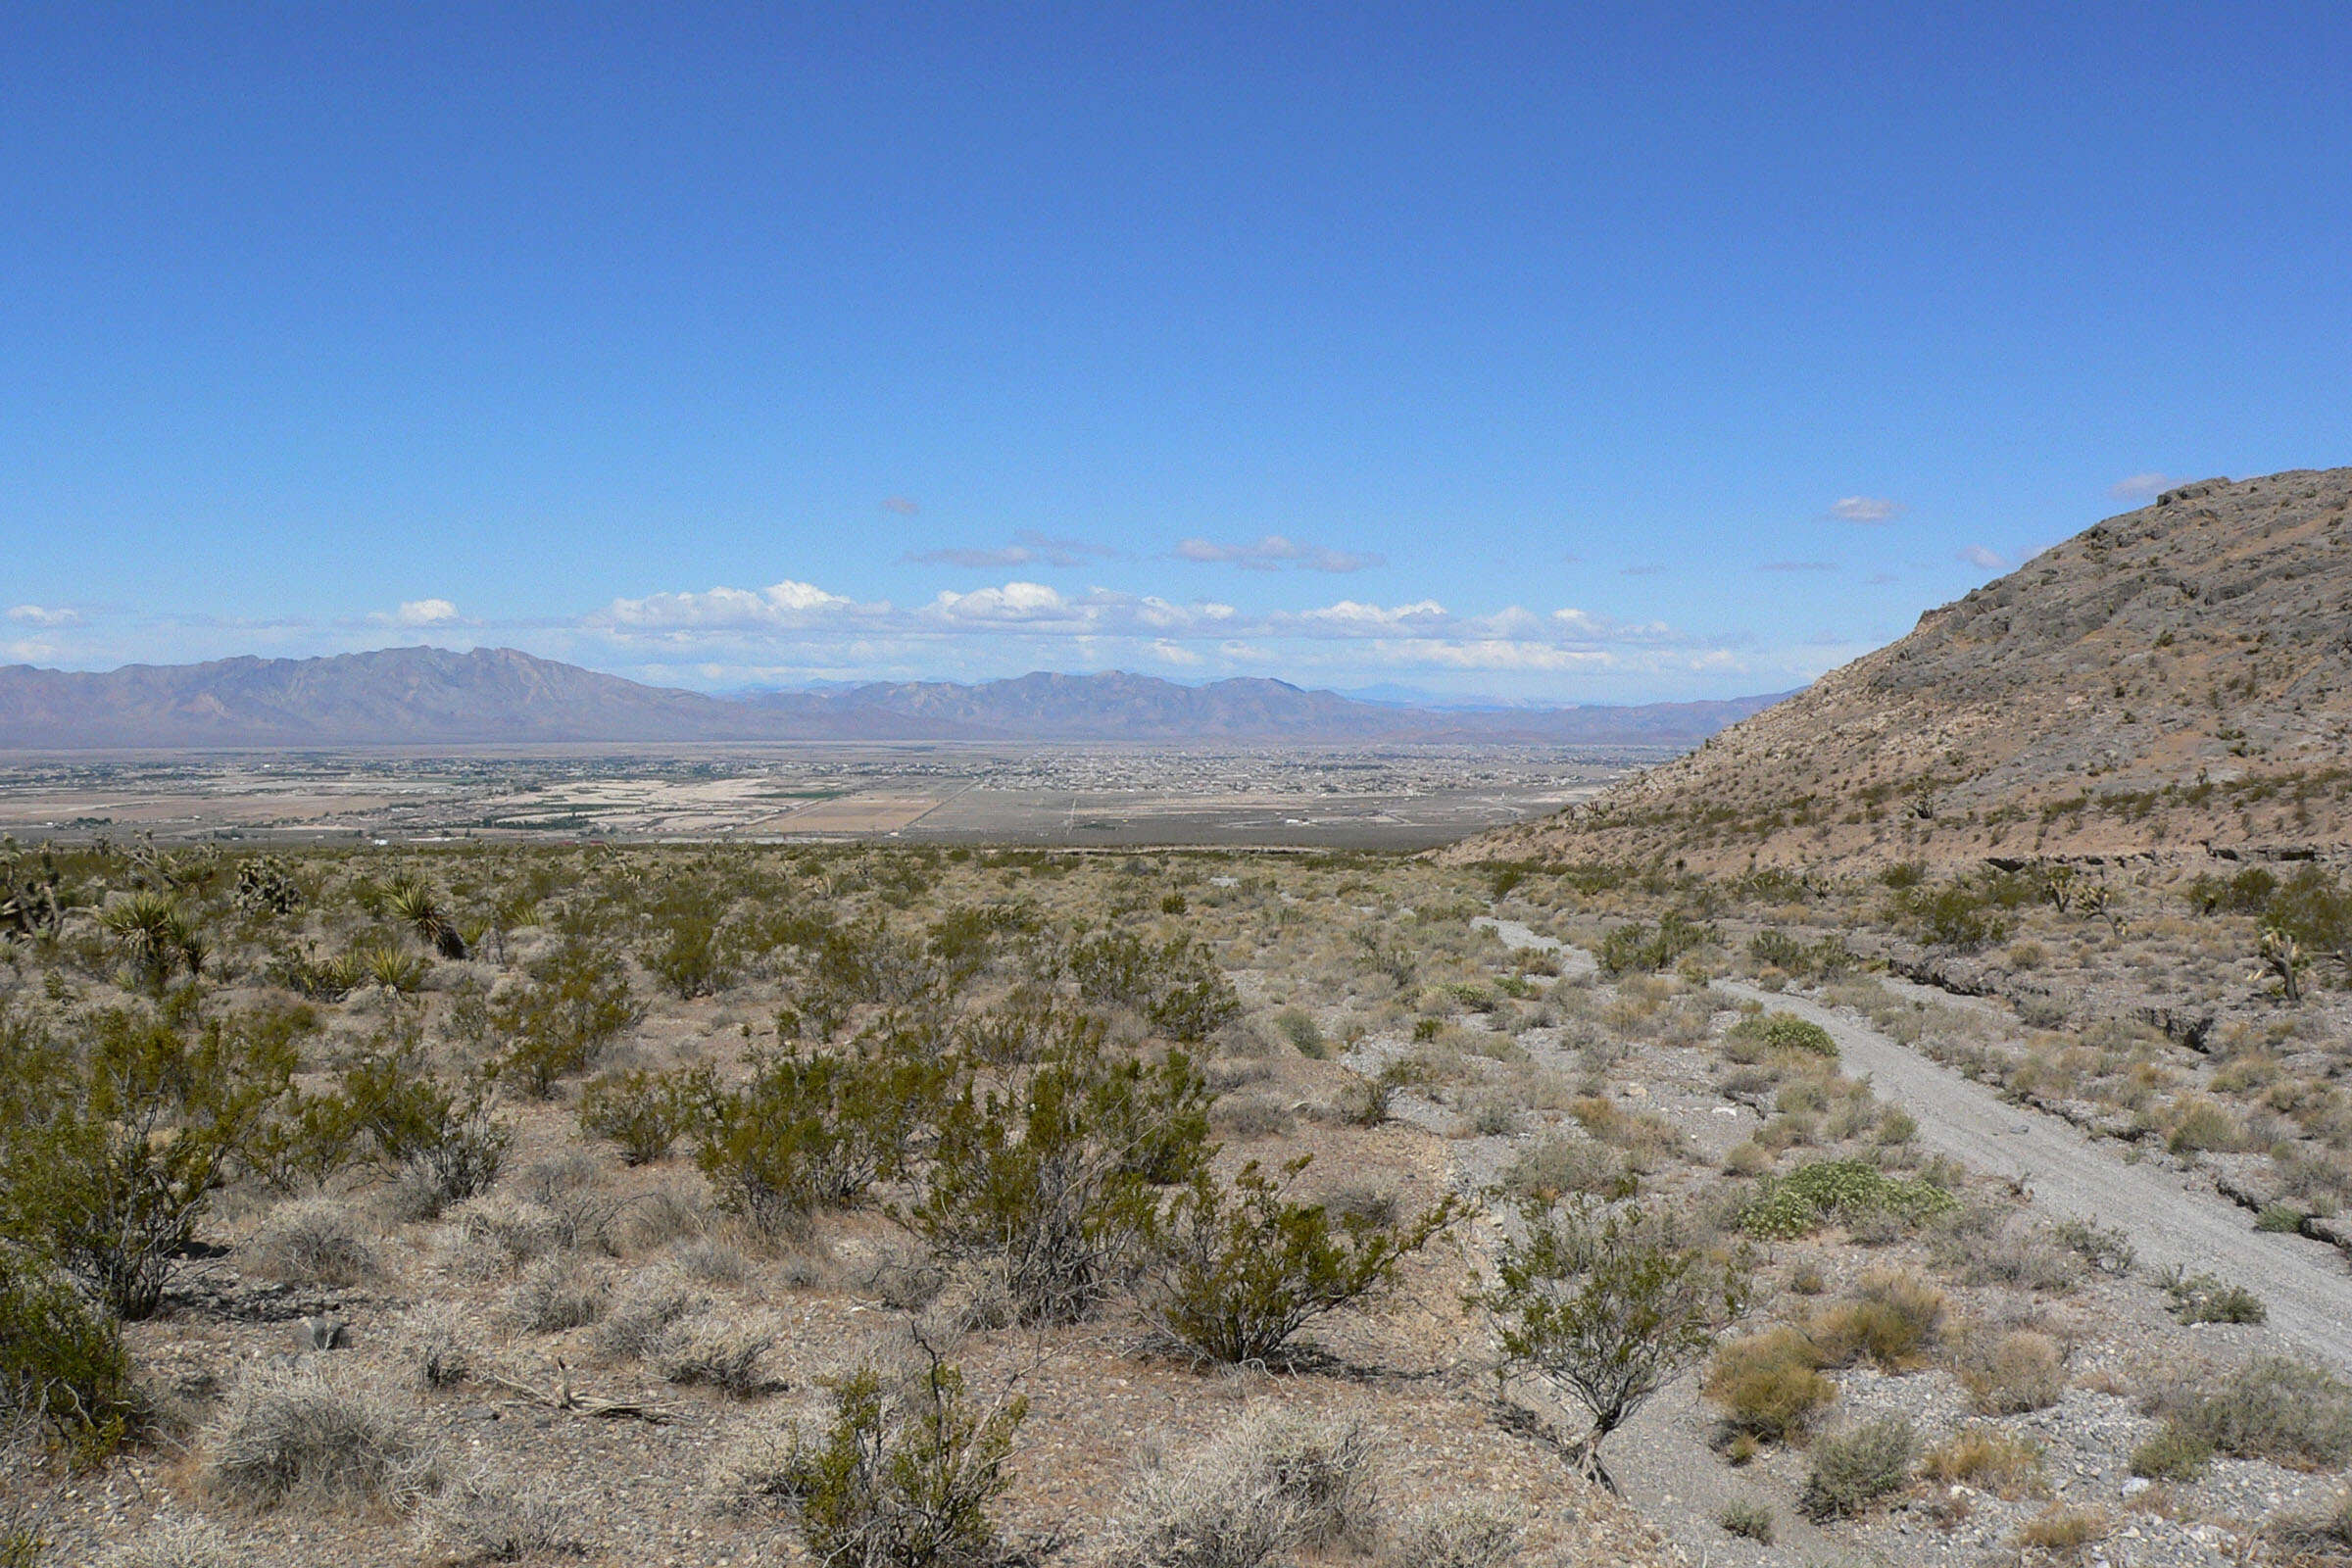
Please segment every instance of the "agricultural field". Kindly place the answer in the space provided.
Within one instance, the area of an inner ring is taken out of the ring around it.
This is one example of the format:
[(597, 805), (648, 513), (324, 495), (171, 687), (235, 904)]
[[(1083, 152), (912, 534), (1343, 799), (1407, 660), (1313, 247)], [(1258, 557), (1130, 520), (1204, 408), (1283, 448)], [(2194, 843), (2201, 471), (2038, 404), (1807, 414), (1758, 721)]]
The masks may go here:
[(812, 845), (361, 844), (294, 849), (81, 837), (0, 851), (0, 1360), (10, 1445), (0, 1531), (9, 1563), (796, 1562), (1498, 1568), (1507, 1563), (2315, 1560), (2346, 1549), (2352, 1405), (2340, 1212), (2352, 1185), (2345, 1004), (2327, 875), (2077, 884), (2041, 868), (1945, 879), (1907, 869), (1850, 881), (1439, 862), (1384, 854)]
[(1664, 747), (1048, 745), (907, 743), (893, 745), (717, 745), (650, 751), (612, 746), (294, 753), (14, 754), (0, 760), (0, 830), (27, 841), (150, 834), (166, 842), (219, 841), (280, 846), (383, 841), (817, 843), (879, 840), (960, 845), (1175, 846), (1420, 850), (1587, 799), (1633, 769), (1672, 754)]

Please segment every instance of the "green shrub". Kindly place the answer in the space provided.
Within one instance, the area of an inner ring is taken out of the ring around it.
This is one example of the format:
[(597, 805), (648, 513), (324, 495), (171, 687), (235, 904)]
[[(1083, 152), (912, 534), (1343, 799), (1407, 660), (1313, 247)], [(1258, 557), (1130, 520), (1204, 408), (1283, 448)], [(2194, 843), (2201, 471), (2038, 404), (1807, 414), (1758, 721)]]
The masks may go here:
[(624, 1162), (635, 1167), (665, 1158), (676, 1142), (702, 1128), (714, 1115), (720, 1097), (713, 1072), (707, 1066), (661, 1071), (635, 1070), (624, 1075), (603, 1074), (582, 1086), (577, 1114), (583, 1136), (609, 1139), (619, 1147)]
[(1310, 1157), (1290, 1161), (1278, 1182), (1251, 1160), (1225, 1189), (1205, 1171), (1170, 1201), (1156, 1248), (1166, 1295), (1153, 1313), (1169, 1341), (1207, 1360), (1237, 1365), (1276, 1357), (1307, 1321), (1365, 1298), (1392, 1285), (1399, 1266), (1449, 1222), (1456, 1207), (1450, 1195), (1403, 1227), (1382, 1225), (1373, 1216), (1351, 1213), (1334, 1217), (1323, 1204), (1293, 1201), (1286, 1194)]
[(1784, 1177), (1760, 1179), (1757, 1191), (1740, 1214), (1740, 1224), (1749, 1234), (1758, 1238), (1788, 1240), (1808, 1235), (1832, 1218), (1849, 1221), (1860, 1215), (1885, 1213), (1912, 1223), (1958, 1207), (1956, 1197), (1924, 1179), (1896, 1179), (1861, 1159), (1848, 1159), (1808, 1162)]
[(407, 1176), (416, 1213), (423, 1218), (487, 1189), (500, 1171), (514, 1133), (513, 1125), (493, 1116), (486, 1084), (450, 1085), (431, 1071), (414, 1038), (365, 1055), (344, 1070), (337, 1089), (316, 1094), (292, 1090), (247, 1142), (246, 1160), (271, 1185), (285, 1192), (320, 1186), (346, 1167), (372, 1166), (379, 1174)]
[(173, 1257), (181, 1252), (270, 1104), (283, 1093), (295, 1059), (286, 1014), (249, 1014), (200, 1020), (184, 1009), (161, 1017), (123, 1010), (103, 1015), (88, 1046), (76, 1056), (28, 1038), (17, 1044), (9, 1064), (24, 1118), (0, 1127), (0, 1238), (49, 1255), (120, 1316), (136, 1321), (158, 1307)]
[(2132, 1475), (2158, 1481), (2188, 1482), (2201, 1476), (2214, 1455), (2214, 1443), (2179, 1423), (2170, 1420), (2154, 1435), (2137, 1446), (2131, 1456), (2130, 1468)]
[(1630, 922), (1607, 931), (1595, 953), (1602, 971), (1609, 976), (1659, 971), (1668, 968), (1687, 954), (1716, 940), (1715, 928), (1695, 922), (1678, 911), (1668, 911), (1654, 928), (1641, 922)]
[(1835, 1060), (1838, 1054), (1838, 1049), (1827, 1029), (1820, 1025), (1788, 1012), (1767, 1012), (1743, 1017), (1729, 1033), (1731, 1038), (1751, 1042), (1766, 1051), (1784, 1051), (1799, 1053)]
[(973, 1568), (999, 1560), (998, 1530), (989, 1513), (1010, 1484), (1004, 1471), (1028, 1406), (1020, 1397), (986, 1409), (974, 1405), (958, 1367), (936, 1360), (895, 1389), (869, 1364), (831, 1386), (831, 1422), (821, 1431), (799, 1434), (773, 1489), (788, 1499), (809, 1559), (832, 1568)]
[(1737, 1499), (1724, 1507), (1717, 1519), (1719, 1526), (1729, 1534), (1753, 1541), (1763, 1545), (1771, 1545), (1775, 1538), (1775, 1516), (1769, 1505), (1748, 1499)]
[(142, 1417), (143, 1406), (132, 1385), (129, 1361), (118, 1324), (49, 1267), (12, 1249), (0, 1247), (0, 1416), (40, 1422), (89, 1455), (102, 1454)]
[(2284, 1357), (2264, 1355), (2234, 1370), (2210, 1389), (2180, 1391), (2163, 1402), (2172, 1418), (2185, 1432), (2235, 1457), (2272, 1460), (2310, 1469), (2334, 1468), (2352, 1458), (2352, 1388), (2324, 1370)]
[(1816, 1441), (1811, 1471), (1798, 1504), (1801, 1510), (1817, 1523), (1859, 1515), (1873, 1502), (1907, 1484), (1917, 1446), (1916, 1430), (1906, 1417), (1889, 1416)]
[(1507, 1365), (1535, 1372), (1584, 1403), (1594, 1423), (1579, 1456), (1590, 1474), (1604, 1479), (1597, 1446), (1662, 1386), (1712, 1349), (1721, 1327), (1740, 1317), (1748, 1305), (1751, 1266), (1744, 1254), (1721, 1259), (1683, 1240), (1668, 1213), (1582, 1199), (1569, 1205), (1523, 1207), (1524, 1236), (1504, 1239), (1491, 1287), (1472, 1298), (1494, 1320)]
[(2176, 1280), (2167, 1287), (2173, 1313), (2184, 1323), (2262, 1324), (2267, 1318), (2267, 1306), (2247, 1288), (2228, 1284), (2205, 1272)]
[(1172, 936), (1156, 946), (1132, 933), (1111, 931), (1076, 944), (1068, 954), (1068, 968), (1088, 1004), (1128, 1007), (1142, 1015), (1156, 1032), (1181, 1043), (1199, 1043), (1242, 1013), (1240, 997), (1204, 948), (1189, 935)]
[(1153, 1065), (1112, 1057), (1098, 1026), (1080, 1023), (1024, 1078), (985, 1092), (970, 1083), (943, 1108), (927, 1188), (907, 1216), (914, 1230), (947, 1261), (996, 1259), (1021, 1321), (1069, 1322), (1085, 1318), (1144, 1262), (1160, 1207), (1156, 1187), (1191, 1183), (1206, 1162), (1209, 1090), (1189, 1054), (1171, 1050)]
[(725, 1207), (770, 1235), (797, 1231), (816, 1209), (851, 1204), (877, 1181), (903, 1173), (913, 1141), (933, 1112), (946, 1087), (949, 1068), (907, 1039), (884, 1037), (837, 1054), (804, 1054), (792, 1048), (756, 1055), (748, 1083), (711, 1101), (698, 1139), (697, 1160)]
[(723, 925), (711, 912), (700, 908), (678, 913), (640, 950), (640, 960), (664, 988), (684, 1000), (714, 995), (736, 982), (744, 956), (738, 933)]
[(532, 1095), (545, 1099), (558, 1079), (590, 1069), (614, 1038), (642, 1017), (626, 975), (612, 957), (577, 938), (567, 940), (548, 958), (535, 966), (528, 984), (491, 1007), (490, 1022), (505, 1047), (494, 1067), (501, 1078), (521, 1082)]

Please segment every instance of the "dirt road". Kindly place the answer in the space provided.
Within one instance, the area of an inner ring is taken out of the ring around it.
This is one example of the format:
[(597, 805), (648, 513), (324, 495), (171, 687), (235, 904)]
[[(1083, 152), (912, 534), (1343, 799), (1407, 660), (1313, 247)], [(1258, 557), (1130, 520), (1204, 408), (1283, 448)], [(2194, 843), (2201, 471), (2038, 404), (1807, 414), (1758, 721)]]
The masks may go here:
[[(1795, 1013), (1826, 1028), (1838, 1044), (1844, 1073), (1869, 1078), (1881, 1099), (1899, 1105), (1917, 1120), (1921, 1145), (1986, 1174), (2018, 1182), (2037, 1208), (2054, 1217), (2083, 1219), (2120, 1229), (2132, 1239), (2141, 1265), (2155, 1270), (2176, 1264), (2250, 1287), (2269, 1306), (2269, 1329), (2302, 1355), (2352, 1373), (2352, 1274), (2332, 1248), (2300, 1237), (2255, 1231), (2246, 1211), (2216, 1195), (2210, 1183), (2150, 1164), (2127, 1164), (2120, 1145), (2094, 1141), (2061, 1119), (2009, 1103), (1996, 1093), (1904, 1048), (1866, 1023), (1808, 1001), (1723, 979), (1715, 985), (1726, 996)], [(1708, 1418), (1691, 1376), (1661, 1392), (1609, 1445), (1608, 1460), (1626, 1495), (1700, 1560), (1783, 1565), (1867, 1558), (1796, 1519), (1786, 1519), (1777, 1544), (1765, 1548), (1726, 1537), (1714, 1523), (1724, 1504), (1748, 1490), (1704, 1445)], [(1592, 973), (1592, 957), (1513, 920), (1479, 920), (1510, 948), (1533, 948), (1557, 955), (1566, 973)]]

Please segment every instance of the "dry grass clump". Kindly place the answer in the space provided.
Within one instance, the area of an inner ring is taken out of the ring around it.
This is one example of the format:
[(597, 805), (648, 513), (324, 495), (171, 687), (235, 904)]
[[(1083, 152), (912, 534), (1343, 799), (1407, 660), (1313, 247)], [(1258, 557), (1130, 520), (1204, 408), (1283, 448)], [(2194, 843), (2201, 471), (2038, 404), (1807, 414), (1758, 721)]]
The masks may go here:
[[(748, 1283), (753, 1273), (752, 1258), (739, 1247), (718, 1237), (698, 1237), (685, 1242), (671, 1250), (670, 1258), (687, 1276), (703, 1283), (717, 1286), (740, 1287)], [(793, 1265), (806, 1262), (811, 1270), (818, 1268), (818, 1260), (797, 1253), (787, 1259), (787, 1272), (798, 1274)], [(787, 1283), (799, 1284), (815, 1283), (812, 1277), (806, 1280), (788, 1279)]]
[(653, 1355), (673, 1324), (710, 1305), (710, 1299), (666, 1269), (656, 1269), (632, 1278), (609, 1306), (592, 1340), (598, 1353), (610, 1360), (644, 1360)]
[(2282, 1516), (2271, 1522), (2263, 1532), (2271, 1544), (2294, 1563), (2338, 1564), (2352, 1561), (2352, 1492), (2347, 1492), (2327, 1506), (2313, 1511)]
[(1921, 1473), (1943, 1484), (1964, 1484), (2011, 1500), (2045, 1494), (2042, 1448), (2029, 1440), (2009, 1435), (1989, 1426), (1968, 1426), (1922, 1455)]
[(2063, 1354), (2055, 1339), (2028, 1328), (1997, 1335), (1972, 1338), (1959, 1359), (1959, 1373), (1980, 1414), (2010, 1415), (2049, 1408), (2057, 1403), (2066, 1386)]
[(1969, 1285), (1999, 1285), (2048, 1294), (2065, 1294), (2077, 1288), (2084, 1268), (2084, 1255), (2045, 1228), (2018, 1215), (1985, 1204), (1972, 1203), (1955, 1210), (1936, 1226), (1930, 1240), (1932, 1261), (1938, 1270)]
[(392, 1342), (396, 1363), (406, 1368), (409, 1377), (419, 1390), (434, 1390), (454, 1386), (466, 1380), (471, 1374), (475, 1352), (459, 1310), (446, 1302), (423, 1303), (405, 1314), (396, 1325)]
[(2163, 1415), (2189, 1437), (2234, 1457), (2269, 1460), (2303, 1469), (2333, 1469), (2352, 1459), (2352, 1388), (2320, 1368), (2285, 1357), (2265, 1355), (2249, 1361), (2209, 1386), (2179, 1386), (2159, 1392), (2150, 1402), (2150, 1413)]
[(238, 1251), (246, 1270), (279, 1281), (350, 1286), (372, 1274), (376, 1266), (375, 1251), (361, 1235), (346, 1204), (322, 1197), (286, 1202), (272, 1210)]
[(1733, 1435), (1752, 1440), (1785, 1441), (1808, 1430), (1817, 1415), (1837, 1398), (1837, 1386), (1819, 1372), (1815, 1348), (1800, 1331), (1785, 1325), (1726, 1342), (1717, 1351), (1704, 1386), (1705, 1396), (1723, 1409), (1725, 1426)]
[(1888, 1416), (1817, 1440), (1813, 1449), (1813, 1467), (1798, 1504), (1816, 1522), (1858, 1515), (1879, 1499), (1908, 1484), (1917, 1445), (1916, 1430), (1906, 1417)]
[(264, 1509), (294, 1501), (322, 1505), (373, 1504), (405, 1510), (438, 1489), (442, 1480), (439, 1448), (388, 1397), (362, 1383), (323, 1371), (316, 1363), (294, 1368), (256, 1368), (239, 1384), (212, 1435), (202, 1480), (209, 1494), (241, 1506)]
[(556, 1333), (592, 1324), (603, 1315), (610, 1294), (604, 1281), (585, 1274), (569, 1256), (558, 1255), (540, 1259), (529, 1266), (502, 1303), (503, 1314), (518, 1328), (531, 1333)]
[(1532, 1199), (1549, 1203), (1573, 1193), (1606, 1197), (1621, 1194), (1629, 1183), (1629, 1166), (1623, 1153), (1592, 1138), (1555, 1132), (1522, 1149), (1505, 1168), (1500, 1179), (1504, 1193), (1516, 1199)]
[(644, 1358), (668, 1382), (682, 1386), (707, 1386), (739, 1397), (751, 1397), (779, 1391), (789, 1386), (771, 1367), (771, 1356), (782, 1336), (777, 1320), (765, 1313), (741, 1314), (730, 1308), (710, 1308), (674, 1319), (659, 1332)]
[(2112, 1527), (2103, 1513), (2054, 1503), (2019, 1529), (2016, 1540), (2022, 1547), (2058, 1557), (2077, 1557), (2089, 1545), (2106, 1538)]
[(580, 1529), (581, 1509), (540, 1482), (494, 1479), (476, 1472), (443, 1491), (422, 1512), (420, 1535), (461, 1562), (509, 1563), (555, 1555), (587, 1556), (592, 1544)]
[(1379, 1557), (1384, 1568), (1501, 1568), (1515, 1557), (1525, 1529), (1521, 1512), (1510, 1504), (1476, 1499), (1421, 1507), (1406, 1517)]
[(1270, 1402), (1253, 1405), (1232, 1426), (1174, 1463), (1151, 1463), (1132, 1483), (1114, 1519), (1102, 1560), (1119, 1568), (1255, 1568), (1272, 1559), (1341, 1544), (1362, 1550), (1372, 1544), (1377, 1526), (1377, 1493), (1371, 1445), (1360, 1423), (1283, 1410)]
[[(115, 1549), (103, 1560), (104, 1568), (244, 1568), (249, 1560), (217, 1526), (200, 1518), (172, 1515), (153, 1521), (140, 1535)], [(3, 1553), (0, 1561), (11, 1561)]]
[(1820, 1365), (1842, 1367), (1867, 1359), (1886, 1372), (1913, 1370), (1939, 1342), (1950, 1312), (1943, 1293), (1901, 1274), (1880, 1270), (1864, 1277), (1855, 1298), (1814, 1313), (1809, 1328)]
[(1244, 1141), (1279, 1136), (1291, 1131), (1296, 1121), (1290, 1102), (1273, 1094), (1227, 1095), (1216, 1102), (1211, 1110), (1211, 1125), (1219, 1132), (1233, 1139)]
[(565, 1222), (547, 1205), (501, 1195), (490, 1195), (466, 1200), (447, 1211), (453, 1266), (463, 1274), (479, 1278), (511, 1273), (559, 1247)]

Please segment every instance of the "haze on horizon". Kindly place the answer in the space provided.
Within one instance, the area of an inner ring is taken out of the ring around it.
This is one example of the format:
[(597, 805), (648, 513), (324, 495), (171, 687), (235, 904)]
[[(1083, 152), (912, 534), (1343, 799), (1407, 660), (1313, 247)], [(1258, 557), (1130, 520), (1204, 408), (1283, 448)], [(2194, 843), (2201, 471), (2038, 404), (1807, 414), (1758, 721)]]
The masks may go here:
[(2323, 5), (2012, 7), (1375, 8), (769, 11), (725, 7), (325, 8), (17, 6), (0, 51), (0, 660), (79, 668), (418, 644), (512, 646), (638, 679), (706, 689), (1107, 668), (1570, 704), (1723, 697), (1786, 689), (1905, 632), (1919, 613), (2176, 479), (2339, 464), (2352, 380), (2341, 271), (2352, 134), (2336, 99), (2352, 20)]

